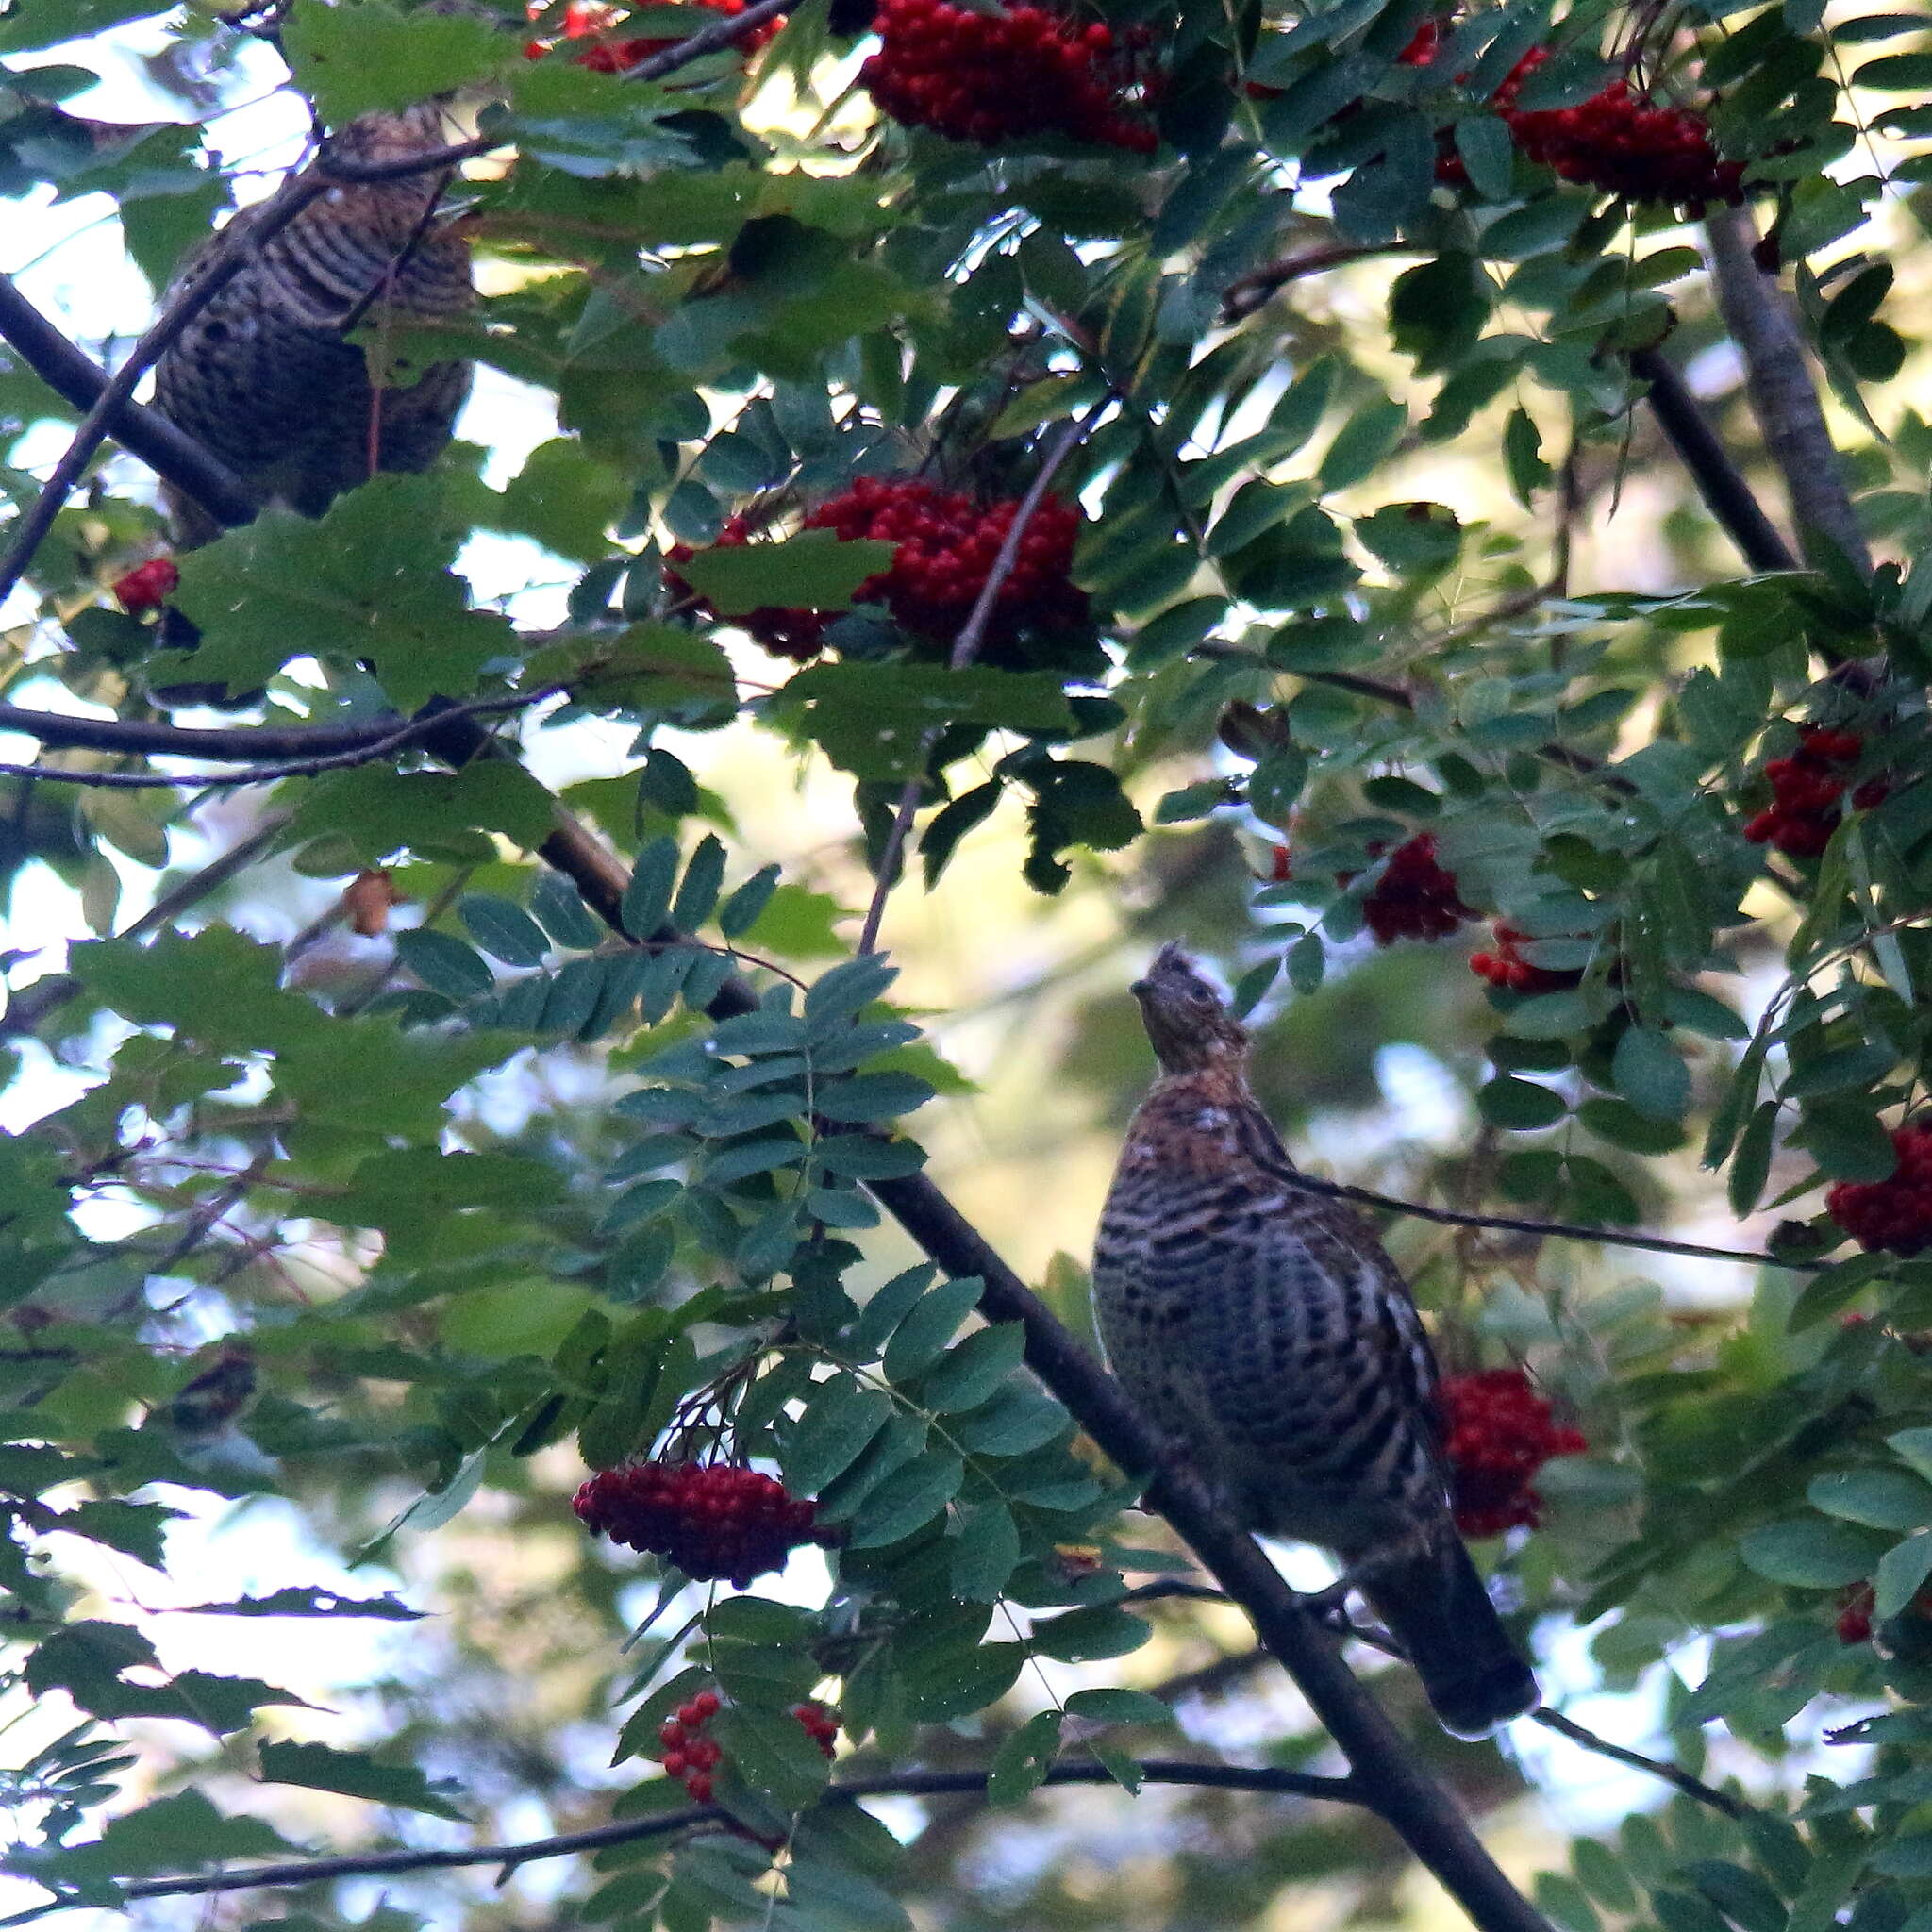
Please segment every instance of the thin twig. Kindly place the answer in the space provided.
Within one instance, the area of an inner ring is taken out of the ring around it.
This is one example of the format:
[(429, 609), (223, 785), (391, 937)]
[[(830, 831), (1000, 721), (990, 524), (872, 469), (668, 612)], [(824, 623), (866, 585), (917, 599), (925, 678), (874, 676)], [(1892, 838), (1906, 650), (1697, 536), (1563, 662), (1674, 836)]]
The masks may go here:
[[(148, 910), (114, 935), (118, 941), (137, 940), (166, 925), (225, 884), (275, 843), (294, 815), (291, 812), (269, 813), (254, 832), (158, 897)], [(48, 1014), (78, 994), (81, 983), (68, 974), (48, 974), (9, 999), (0, 1015), (0, 1037), (28, 1033)]]
[[(1082, 416), (1068, 423), (1047, 449), (1039, 471), (1020, 502), (987, 576), (950, 652), (949, 667), (958, 672), (975, 660), (1000, 591), (1015, 568), (1024, 539), (1061, 464), (1087, 437), (1114, 400), (1111, 390)], [(874, 952), (885, 908), (898, 874), (901, 858), (924, 787), (926, 760), (941, 734), (936, 726), (924, 733), (917, 754), (917, 769), (902, 790), (891, 826), (881, 849), (874, 886), (857, 943), (858, 956)]]
[(35, 764), (0, 763), (0, 775), (64, 783), (98, 789), (231, 789), (353, 768), (379, 760), (392, 752), (433, 737), (452, 716), (505, 715), (520, 711), (558, 694), (560, 688), (553, 684), (514, 697), (468, 701), (418, 714), (344, 749), (275, 763), (256, 765), (232, 773), (169, 774), (108, 772)]
[(1769, 1252), (1725, 1248), (1685, 1241), (1662, 1236), (1537, 1219), (1479, 1214), (1414, 1203), (1359, 1187), (1324, 1180), (1297, 1172), (1290, 1184), (1312, 1192), (1443, 1225), (1579, 1241), (1690, 1257), (1788, 1269), (1796, 1272), (1819, 1272), (1835, 1264), (1825, 1259), (1784, 1259)]
[(1396, 243), (1374, 245), (1334, 245), (1284, 257), (1235, 279), (1224, 291), (1221, 320), (1224, 323), (1237, 322), (1256, 312), (1291, 282), (1375, 257), (1417, 253), (1413, 247)]
[(760, 26), (788, 13), (797, 0), (756, 0), (741, 13), (724, 19), (624, 71), (624, 79), (649, 83), (709, 53), (735, 44)]
[(1533, 1721), (1586, 1749), (1661, 1779), (1690, 1797), (1740, 1822), (1754, 1815), (1754, 1807), (1741, 1799), (1710, 1785), (1681, 1767), (1663, 1761), (1604, 1739), (1556, 1709), (1542, 1705), (1529, 1714)]
[[(494, 1866), (506, 1874), (537, 1860), (602, 1850), (708, 1825), (729, 1826), (732, 1815), (721, 1806), (690, 1806), (646, 1817), (532, 1840), (488, 1846), (368, 1853), (134, 1881), (121, 1889), (124, 1903), (162, 1896), (193, 1896), (427, 1870)], [(1367, 1801), (1352, 1778), (1324, 1776), (1272, 1767), (1249, 1767), (1149, 1759), (1138, 1767), (1146, 1783), (1250, 1791), (1365, 1806)], [(978, 1771), (912, 1772), (841, 1779), (828, 1789), (828, 1798), (984, 1793), (990, 1774)], [(1050, 1786), (1113, 1784), (1113, 1774), (1098, 1764), (1069, 1763), (1051, 1766), (1041, 1782)], [(23, 1925), (69, 1907), (69, 1900), (57, 1899), (1, 1919), (0, 1928)]]
[(1725, 324), (1743, 358), (1748, 392), (1771, 458), (1785, 481), (1806, 560), (1822, 567), (1838, 553), (1863, 577), (1871, 576), (1872, 561), (1847, 486), (1841, 458), (1832, 439), (1810, 370), (1803, 331), (1780, 287), (1758, 269), (1751, 252), (1755, 239), (1746, 211), (1722, 208), (1708, 216), (1705, 225), (1712, 280)]

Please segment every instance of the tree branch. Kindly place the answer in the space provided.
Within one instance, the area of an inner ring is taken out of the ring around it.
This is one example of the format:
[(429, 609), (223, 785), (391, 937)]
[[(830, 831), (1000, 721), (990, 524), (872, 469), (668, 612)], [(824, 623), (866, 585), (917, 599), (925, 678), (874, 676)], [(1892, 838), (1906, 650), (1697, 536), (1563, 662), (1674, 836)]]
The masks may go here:
[(1364, 259), (1418, 252), (1411, 246), (1394, 243), (1374, 245), (1332, 245), (1283, 257), (1235, 279), (1224, 290), (1221, 319), (1224, 324), (1238, 322), (1257, 311), (1289, 283)]
[[(527, 1841), (462, 1848), (375, 1852), (132, 1881), (121, 1890), (123, 1903), (164, 1896), (195, 1896), (276, 1887), (304, 1886), (334, 1879), (477, 1866), (499, 1867), (499, 1882), (525, 1863), (627, 1844), (705, 1825), (729, 1826), (732, 1814), (719, 1805), (686, 1807), (646, 1817)], [(1249, 1767), (1149, 1759), (1138, 1767), (1146, 1783), (1257, 1792), (1367, 1806), (1368, 1802), (1353, 1778), (1324, 1776), (1271, 1767)], [(871, 1796), (984, 1794), (990, 1776), (985, 1771), (914, 1771), (837, 1780), (825, 1796), (852, 1800)], [(1049, 1768), (1041, 1783), (1053, 1786), (1112, 1784), (1112, 1774), (1097, 1763), (1061, 1763)], [(0, 1928), (19, 1926), (71, 1907), (63, 1897), (0, 1919)]]
[(1671, 360), (1657, 347), (1635, 350), (1628, 358), (1632, 373), (1650, 385), (1647, 399), (1667, 440), (1691, 476), (1707, 508), (1755, 571), (1797, 570), (1801, 565), (1765, 512)]
[[(127, 451), (197, 500), (222, 525), (245, 525), (260, 508), (245, 485), (204, 446), (146, 406), (125, 399), (111, 411), (107, 431)], [(10, 279), (0, 277), (0, 336), (38, 377), (74, 408), (85, 414), (98, 402), (109, 380), (104, 371), (20, 293)]]
[(1784, 480), (1806, 559), (1820, 568), (1840, 555), (1864, 578), (1874, 567), (1810, 371), (1806, 341), (1794, 312), (1776, 283), (1759, 271), (1751, 252), (1755, 239), (1748, 215), (1741, 209), (1720, 209), (1707, 216), (1705, 226), (1711, 276), (1724, 320), (1743, 358), (1749, 395), (1768, 449)]
[(252, 218), (245, 235), (231, 233), (198, 274), (180, 287), (104, 388), (76, 430), (29, 511), (23, 516), (0, 566), (0, 600), (12, 591), (141, 377), (209, 301), (255, 258), (263, 243), (292, 222), (305, 208), (329, 191), (333, 177), (320, 167), (289, 176)]
[[(552, 684), (512, 697), (473, 700), (422, 711), (408, 720), (385, 719), (370, 726), (353, 727), (356, 734), (343, 748), (313, 752), (310, 756), (249, 766), (238, 772), (220, 774), (128, 773), (0, 762), (0, 775), (104, 789), (230, 789), (360, 766), (433, 737), (451, 716), (502, 715), (520, 711), (558, 694), (560, 688)], [(333, 735), (342, 727), (308, 727), (319, 735)], [(16, 708), (0, 705), (0, 713)], [(178, 727), (152, 727), (148, 729), (173, 730)], [(43, 721), (47, 714), (29, 714)]]
[(623, 78), (646, 82), (659, 78), (712, 52), (735, 44), (760, 26), (788, 13), (797, 0), (756, 0), (740, 14), (729, 16), (625, 70)]

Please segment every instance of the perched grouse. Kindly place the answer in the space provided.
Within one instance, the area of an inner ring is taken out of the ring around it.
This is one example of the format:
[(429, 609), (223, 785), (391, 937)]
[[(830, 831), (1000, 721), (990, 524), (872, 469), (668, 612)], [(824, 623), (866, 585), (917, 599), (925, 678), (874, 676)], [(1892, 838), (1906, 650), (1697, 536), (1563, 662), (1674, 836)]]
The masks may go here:
[[(440, 208), (447, 174), (434, 170), (379, 181), (337, 183), (259, 246), (251, 260), (198, 312), (156, 364), (155, 408), (176, 426), (208, 446), (267, 502), (279, 501), (308, 516), (320, 516), (336, 496), (381, 471), (420, 472), (446, 447), (472, 378), (468, 360), (436, 361), (408, 387), (374, 387), (362, 348), (348, 339), (355, 329), (460, 321), (474, 302), (469, 243)], [(329, 153), (369, 164), (435, 152), (457, 137), (440, 103), (427, 101), (397, 114), (371, 114), (352, 122), (329, 142)], [(219, 250), (248, 246), (256, 211), (244, 210), (187, 263), (170, 294), (192, 282)], [(219, 530), (198, 505), (169, 493), (183, 547), (209, 541)]]
[(1437, 1368), (1406, 1283), (1369, 1225), (1345, 1205), (1307, 1190), (1248, 1088), (1246, 1032), (1176, 946), (1167, 946), (1134, 988), (1161, 1074), (1134, 1116), (1100, 1226), (1093, 1279), (1100, 1331), (1118, 1377), (1153, 1424), (1171, 1437), (1246, 1527), (1330, 1549), (1407, 1654), (1442, 1724), (1457, 1736), (1479, 1737), (1536, 1706), (1538, 1686), (1509, 1639), (1452, 1523), (1436, 1403)]

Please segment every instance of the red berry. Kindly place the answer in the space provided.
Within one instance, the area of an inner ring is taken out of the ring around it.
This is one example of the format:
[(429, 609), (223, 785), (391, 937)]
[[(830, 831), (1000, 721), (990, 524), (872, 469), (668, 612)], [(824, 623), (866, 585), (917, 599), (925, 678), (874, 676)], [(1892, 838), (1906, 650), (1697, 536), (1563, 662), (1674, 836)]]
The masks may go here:
[(689, 1795), (695, 1803), (708, 1804), (711, 1801), (713, 1792), (713, 1779), (708, 1772), (696, 1772), (687, 1775), (684, 1781)]
[(1141, 40), (1129, 35), (1124, 47), (1106, 25), (1080, 23), (1041, 7), (1020, 3), (1004, 13), (971, 11), (934, 0), (890, 0), (874, 20), (881, 45), (860, 69), (859, 80), (886, 114), (905, 125), (927, 127), (952, 140), (993, 145), (1009, 139), (1054, 131), (1079, 141), (1151, 153), (1158, 140), (1145, 114), (1158, 89), (1158, 77), (1143, 71)]
[(1873, 1613), (1875, 1598), (1873, 1587), (1868, 1584), (1857, 1584), (1846, 1587), (1840, 1597), (1840, 1609), (1834, 1624), (1840, 1642), (1849, 1645), (1870, 1642), (1873, 1633)]
[(137, 615), (163, 606), (178, 586), (180, 571), (171, 558), (156, 558), (129, 571), (115, 581), (111, 587), (112, 593), (127, 612)]
[(1378, 944), (1386, 947), (1401, 938), (1409, 937), (1431, 941), (1444, 937), (1476, 914), (1460, 901), (1455, 878), (1436, 861), (1436, 839), (1425, 832), (1412, 838), (1390, 853), (1382, 875), (1363, 900), (1364, 920)]
[[(742, 1589), (758, 1574), (782, 1567), (791, 1547), (819, 1540), (811, 1503), (793, 1501), (774, 1477), (724, 1465), (630, 1463), (594, 1475), (578, 1490), (573, 1507), (587, 1526), (630, 1547), (658, 1555), (697, 1581), (727, 1578)], [(689, 1725), (701, 1724), (720, 1707), (713, 1693), (705, 1692), (689, 1701), (664, 1729), (677, 1728), (680, 1743)]]
[[(844, 541), (871, 538), (898, 544), (892, 562), (856, 588), (855, 601), (883, 604), (901, 628), (932, 650), (947, 650), (973, 609), (1020, 507), (1017, 498), (981, 504), (966, 493), (944, 491), (915, 478), (862, 478), (806, 514), (803, 527), (830, 529)], [(1027, 633), (1081, 631), (1089, 625), (1088, 597), (1071, 582), (1072, 558), (1081, 522), (1078, 510), (1048, 494), (1031, 515), (1013, 568), (1003, 580), (988, 624), (983, 658), (997, 665)], [(823, 649), (827, 620), (808, 609), (766, 607), (735, 621), (774, 653), (805, 660)], [(694, 594), (674, 568), (695, 553), (682, 543), (668, 552), (666, 586), (681, 597)], [(744, 519), (733, 518), (721, 532), (716, 548), (738, 547), (751, 540)]]
[(1457, 1526), (1466, 1537), (1492, 1537), (1513, 1527), (1534, 1527), (1541, 1520), (1541, 1501), (1530, 1483), (1538, 1469), (1552, 1457), (1583, 1453), (1588, 1445), (1577, 1430), (1555, 1425), (1551, 1404), (1536, 1392), (1524, 1371), (1509, 1368), (1444, 1377), (1439, 1388), (1444, 1455), (1451, 1473), (1451, 1499)]
[(1497, 951), (1473, 954), (1469, 962), (1472, 971), (1493, 985), (1524, 992), (1540, 992), (1572, 989), (1581, 982), (1582, 973), (1575, 970), (1541, 968), (1522, 958), (1520, 949), (1529, 937), (1500, 922), (1493, 928)]
[(1839, 1182), (1827, 1191), (1825, 1205), (1828, 1215), (1865, 1250), (1911, 1257), (1932, 1245), (1932, 1126), (1908, 1125), (1894, 1130), (1890, 1137), (1897, 1158), (1896, 1172), (1882, 1181), (1865, 1183)]
[(697, 1711), (700, 1722), (707, 1721), (721, 1708), (721, 1700), (715, 1692), (707, 1690), (699, 1693), (692, 1701), (692, 1707)]

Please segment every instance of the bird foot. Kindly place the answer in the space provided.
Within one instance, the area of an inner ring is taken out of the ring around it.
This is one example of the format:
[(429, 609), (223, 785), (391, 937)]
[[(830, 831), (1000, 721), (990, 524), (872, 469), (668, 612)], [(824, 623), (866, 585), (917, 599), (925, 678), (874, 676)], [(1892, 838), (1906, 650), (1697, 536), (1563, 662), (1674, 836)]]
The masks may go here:
[(1355, 1587), (1352, 1577), (1345, 1574), (1320, 1591), (1306, 1594), (1302, 1601), (1304, 1609), (1312, 1619), (1340, 1635), (1349, 1635), (1353, 1627), (1347, 1614), (1347, 1600)]

